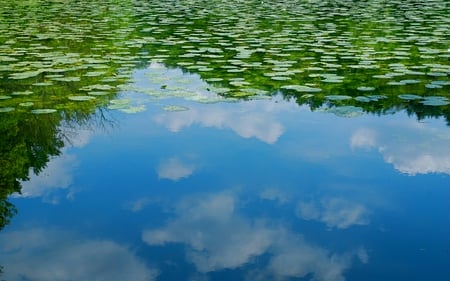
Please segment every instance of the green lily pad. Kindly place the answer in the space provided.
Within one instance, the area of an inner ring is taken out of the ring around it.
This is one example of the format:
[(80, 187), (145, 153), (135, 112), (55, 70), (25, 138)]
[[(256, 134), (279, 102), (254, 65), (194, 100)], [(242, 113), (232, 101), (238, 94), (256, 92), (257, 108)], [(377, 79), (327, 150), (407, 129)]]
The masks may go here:
[(360, 86), (362, 87), (358, 87), (357, 90), (362, 91), (374, 91), (375, 89), (374, 87)]
[(50, 79), (54, 81), (65, 82), (79, 82), (81, 79), (78, 77), (54, 77), (56, 78), (52, 78)]
[(15, 108), (9, 107), (2, 107), (4, 108), (0, 108), (0, 113), (3, 113), (10, 112), (15, 110)]
[(87, 93), (88, 95), (97, 96), (102, 96), (110, 94), (108, 93), (110, 92), (102, 91), (91, 91)]
[(47, 86), (51, 86), (54, 84), (51, 82), (36, 82), (38, 83), (34, 83), (33, 86), (40, 86), (44, 87)]
[(11, 99), (12, 97), (11, 96), (1, 95), (0, 96), (0, 100), (2, 100)]
[(384, 95), (371, 95), (367, 97), (369, 98), (369, 99), (373, 101), (378, 101), (382, 99), (386, 99), (388, 97)]
[(428, 96), (430, 97), (425, 97), (423, 101), (420, 102), (423, 104), (429, 106), (443, 106), (448, 105), (450, 104), (449, 100), (445, 97), (439, 96)]
[(34, 109), (36, 110), (32, 110), (31, 113), (36, 114), (48, 114), (57, 112), (57, 110), (55, 109)]
[(419, 100), (424, 98), (422, 97), (417, 95), (409, 94), (404, 94), (397, 96), (401, 99), (406, 100)]
[(127, 108), (130, 106), (130, 102), (132, 102), (128, 99), (116, 99), (109, 101), (110, 104), (106, 107), (109, 109), (113, 110), (118, 109), (122, 109)]
[(30, 95), (34, 93), (31, 91), (17, 91), (15, 92), (14, 92), (10, 95), (15, 95), (19, 96), (24, 95)]
[(319, 88), (316, 88), (307, 86), (299, 85), (284, 85), (286, 86), (282, 86), (281, 89), (292, 90), (299, 92), (319, 92), (323, 91)]
[(168, 106), (164, 106), (163, 109), (165, 111), (169, 111), (173, 112), (178, 111), (185, 111), (189, 110), (189, 108), (184, 106), (170, 105)]
[(348, 118), (353, 117), (357, 117), (363, 115), (363, 110), (361, 107), (349, 106), (339, 106), (341, 107), (336, 107), (327, 109), (326, 111), (329, 112), (333, 113), (337, 116), (342, 117), (346, 117)]
[(444, 86), (450, 85), (450, 81), (442, 80), (434, 80), (436, 81), (432, 81), (431, 84), (439, 85)]
[(325, 96), (328, 100), (339, 101), (352, 99), (352, 97), (351, 96), (343, 95), (329, 95)]
[(26, 107), (30, 107), (34, 105), (34, 102), (22, 102), (24, 103), (19, 103), (19, 106)]
[(28, 72), (15, 73), (11, 74), (10, 77), (11, 79), (15, 79), (19, 80), (31, 78), (35, 77), (41, 74), (43, 72), (39, 71), (26, 71)]
[(355, 97), (354, 99), (360, 102), (365, 102), (365, 103), (373, 101), (372, 100), (372, 99), (368, 97), (364, 96), (357, 96), (359, 97)]
[(132, 114), (142, 112), (146, 110), (146, 106), (144, 105), (140, 105), (136, 106), (130, 106), (118, 109), (120, 111), (125, 113)]
[(430, 83), (431, 84), (426, 84), (425, 87), (429, 89), (440, 89), (444, 87), (442, 85)]
[(95, 99), (95, 97), (91, 96), (69, 96), (68, 99), (74, 101), (89, 101)]

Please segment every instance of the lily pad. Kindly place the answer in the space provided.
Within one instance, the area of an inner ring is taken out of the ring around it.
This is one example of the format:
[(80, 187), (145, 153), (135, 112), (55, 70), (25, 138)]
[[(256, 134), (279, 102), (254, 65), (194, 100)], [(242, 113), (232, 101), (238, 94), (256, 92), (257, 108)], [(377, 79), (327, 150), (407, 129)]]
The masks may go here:
[(443, 106), (448, 105), (450, 104), (449, 100), (445, 97), (439, 96), (428, 96), (430, 97), (425, 97), (423, 101), (420, 102), (423, 104), (429, 106)]
[(404, 94), (397, 96), (401, 99), (406, 100), (419, 100), (423, 98), (423, 97), (417, 95), (411, 94)]
[(333, 113), (337, 116), (342, 117), (348, 117), (346, 118), (353, 117), (357, 117), (363, 115), (363, 110), (361, 107), (349, 106), (342, 106), (338, 107), (330, 108), (326, 111)]
[(0, 113), (3, 113), (10, 112), (15, 110), (15, 108), (9, 107), (2, 107), (4, 108), (0, 108)]
[(139, 105), (137, 106), (130, 106), (123, 108), (117, 109), (120, 111), (125, 113), (132, 114), (142, 112), (146, 110), (146, 106), (144, 105)]
[(163, 109), (165, 111), (175, 112), (178, 111), (185, 111), (189, 110), (189, 108), (184, 106), (172, 105), (168, 105), (170, 106), (164, 106)]
[(319, 92), (323, 91), (319, 88), (316, 88), (307, 86), (299, 85), (284, 85), (286, 86), (282, 86), (281, 89), (292, 90), (299, 92)]
[(22, 102), (24, 103), (19, 103), (19, 106), (26, 107), (30, 107), (34, 105), (34, 102)]
[(102, 91), (91, 91), (87, 93), (88, 95), (97, 96), (102, 96), (110, 94), (108, 93), (110, 92)]
[(15, 92), (14, 92), (10, 95), (15, 95), (19, 96), (24, 95), (30, 95), (34, 93), (31, 91), (17, 91)]
[(339, 101), (352, 99), (352, 97), (351, 96), (343, 95), (329, 95), (325, 96), (328, 100)]
[(68, 99), (74, 101), (89, 101), (95, 99), (95, 97), (91, 96), (69, 96)]
[(372, 99), (368, 97), (364, 96), (357, 96), (359, 97), (355, 97), (354, 99), (360, 102), (365, 102), (365, 103), (373, 101), (372, 100)]
[(34, 109), (36, 110), (32, 110), (31, 113), (36, 114), (48, 114), (57, 112), (57, 110), (55, 109)]
[(375, 89), (374, 87), (360, 86), (362, 87), (358, 87), (357, 90), (362, 91), (374, 91)]

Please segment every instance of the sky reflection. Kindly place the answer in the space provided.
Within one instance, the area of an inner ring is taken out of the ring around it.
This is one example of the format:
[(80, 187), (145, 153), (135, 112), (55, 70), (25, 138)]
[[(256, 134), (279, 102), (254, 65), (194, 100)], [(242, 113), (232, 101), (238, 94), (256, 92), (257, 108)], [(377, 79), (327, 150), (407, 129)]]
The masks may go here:
[(148, 268), (143, 261), (136, 257), (130, 248), (110, 240), (96, 239), (87, 239), (67, 231), (55, 229), (32, 228), (8, 232), (0, 234), (0, 242), (3, 246), (1, 252), (5, 273), (3, 277), (10, 281), (27, 280), (51, 281), (58, 280), (129, 280), (146, 281), (155, 280), (159, 272), (152, 268)]
[[(267, 265), (260, 265), (260, 269), (252, 273), (264, 279), (277, 279), (281, 277), (304, 277), (309, 274), (313, 275), (316, 280), (326, 281), (337, 280), (345, 280), (343, 275), (345, 270), (351, 266), (353, 253), (349, 252), (341, 254), (331, 252), (321, 247), (308, 242), (302, 235), (289, 230), (270, 219), (257, 217), (249, 218), (240, 213), (237, 195), (229, 192), (224, 192), (216, 194), (203, 194), (196, 197), (183, 200), (174, 206), (175, 218), (166, 225), (160, 228), (144, 230), (142, 240), (150, 245), (163, 245), (167, 243), (182, 243), (187, 245), (186, 258), (201, 272), (209, 272), (240, 267), (254, 260), (257, 256), (266, 255), (270, 257)], [(364, 258), (365, 263), (368, 258)]]
[[(389, 274), (394, 271), (408, 279), (425, 276), (419, 269), (425, 267), (440, 276), (447, 276), (444, 266), (449, 248), (448, 191), (448, 129), (440, 119), (417, 122), (401, 112), (389, 117), (366, 115), (351, 119), (338, 117), (331, 113), (313, 112), (292, 102), (275, 97), (276, 101), (268, 100), (207, 104), (172, 98), (164, 103), (187, 106), (188, 111), (168, 112), (163, 110), (160, 103), (146, 103), (147, 111), (134, 115), (117, 112), (113, 114), (122, 122), (107, 133), (82, 133), (60, 157), (52, 159), (43, 173), (24, 183), (23, 194), (12, 199), (21, 210), (9, 227), (0, 234), (0, 261), (8, 280), (53, 280), (73, 277), (79, 280), (186, 280), (193, 279), (216, 280), (281, 280), (293, 278), (325, 281), (358, 280), (391, 265), (393, 260), (402, 262), (400, 269), (391, 269), (381, 275), (384, 280), (393, 280)], [(430, 156), (430, 162), (415, 161)], [(403, 267), (412, 268), (409, 272), (400, 271)]]

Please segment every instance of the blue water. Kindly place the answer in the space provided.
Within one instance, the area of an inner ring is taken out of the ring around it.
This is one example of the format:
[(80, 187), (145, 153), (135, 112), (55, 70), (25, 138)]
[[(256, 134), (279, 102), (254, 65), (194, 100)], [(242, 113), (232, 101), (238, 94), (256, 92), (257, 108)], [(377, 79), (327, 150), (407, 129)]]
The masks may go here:
[[(162, 111), (160, 103), (146, 103), (147, 111), (132, 115), (114, 111), (106, 112), (106, 118), (88, 128), (71, 128), (71, 139), (60, 157), (52, 159), (43, 173), (24, 183), (23, 192), (11, 199), (20, 211), (8, 227), (0, 233), (0, 263), (4, 268), (4, 280), (318, 280), (322, 281), (357, 280), (421, 280), (450, 281), (450, 131), (443, 119), (428, 119), (419, 121), (403, 112), (381, 116), (366, 114), (356, 118), (343, 118), (327, 112), (314, 112), (291, 101), (275, 98), (229, 103), (202, 104), (174, 98), (163, 103), (188, 106), (190, 110), (175, 112)], [(136, 94), (124, 92), (123, 96)]]

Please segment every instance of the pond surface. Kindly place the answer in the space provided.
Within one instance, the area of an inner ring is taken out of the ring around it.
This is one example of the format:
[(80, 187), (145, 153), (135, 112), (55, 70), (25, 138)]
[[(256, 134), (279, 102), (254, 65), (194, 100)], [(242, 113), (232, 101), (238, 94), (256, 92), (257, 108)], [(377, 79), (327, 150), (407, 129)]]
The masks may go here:
[(0, 250), (1, 280), (317, 280), (321, 281), (362, 280), (450, 280), (450, 62), (450, 4), (446, 1), (221, 1), (0, 1)]

